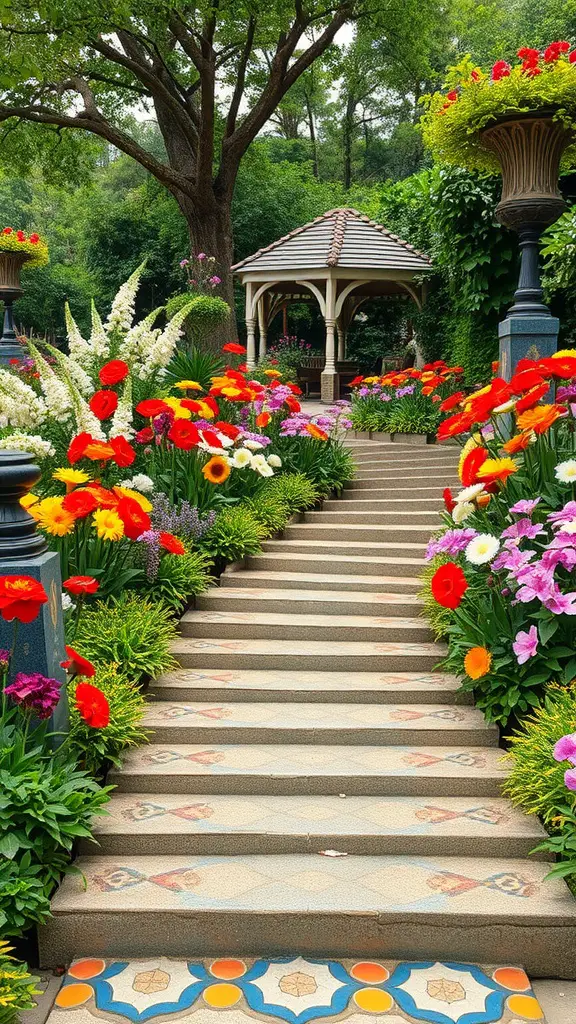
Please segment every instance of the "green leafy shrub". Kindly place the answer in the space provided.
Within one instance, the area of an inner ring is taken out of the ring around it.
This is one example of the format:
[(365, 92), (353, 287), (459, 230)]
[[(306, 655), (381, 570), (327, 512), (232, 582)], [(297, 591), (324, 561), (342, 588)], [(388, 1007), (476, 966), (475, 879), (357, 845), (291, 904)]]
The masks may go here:
[(302, 473), (284, 473), (267, 482), (267, 493), (272, 497), (279, 497), (286, 505), (290, 512), (303, 511), (312, 507), (317, 503), (320, 494), (313, 482)]
[(226, 507), (219, 512), (213, 525), (199, 541), (200, 546), (210, 554), (219, 564), (237, 561), (260, 550), (262, 540), (266, 535), (266, 530), (248, 509), (242, 505)]
[(76, 838), (90, 836), (92, 817), (101, 812), (108, 799), (108, 790), (101, 787), (85, 772), (79, 769), (69, 750), (53, 751), (42, 743), (26, 742), (24, 732), (15, 722), (15, 716), (7, 712), (0, 735), (0, 775), (2, 782), (0, 809), (0, 927), (5, 936), (19, 935), (32, 924), (42, 922), (49, 910), (49, 897), (63, 872), (70, 870), (70, 854)]
[(194, 343), (200, 342), (217, 327), (227, 322), (231, 313), (230, 307), (226, 301), (218, 296), (201, 294), (194, 296), (187, 292), (172, 297), (167, 303), (166, 312), (169, 320), (190, 302), (191, 308), (184, 322), (184, 326), (188, 339)]
[(338, 441), (332, 437), (326, 441), (310, 437), (285, 437), (279, 439), (279, 449), (285, 469), (292, 472), (304, 474), (314, 485), (318, 493), (326, 495), (333, 491), (341, 491), (346, 482), (354, 476), (354, 466), (351, 453)]
[(167, 554), (161, 559), (157, 575), (153, 582), (146, 582), (144, 588), (151, 598), (162, 602), (175, 612), (181, 611), (191, 597), (206, 590), (210, 586), (212, 561), (207, 554), (197, 551), (193, 551), (180, 555)]
[(419, 598), (425, 603), (421, 614), (427, 619), (434, 637), (437, 642), (446, 639), (452, 620), (452, 612), (438, 603), (432, 595), (431, 582), (433, 576), (439, 566), (450, 560), (442, 556), (435, 556), (426, 566), (420, 576), (422, 587), (418, 594)]
[(192, 380), (197, 382), (207, 391), (211, 385), (211, 377), (219, 375), (223, 372), (224, 363), (220, 354), (201, 350), (193, 346), (189, 351), (177, 351), (172, 358), (166, 370), (164, 379), (168, 387), (182, 380)]
[(119, 597), (105, 602), (101, 601), (83, 611), (73, 644), (79, 652), (98, 666), (117, 665), (119, 673), (132, 681), (137, 682), (149, 676), (154, 677), (173, 667), (175, 663), (170, 653), (170, 646), (176, 635), (176, 625), (170, 610), (164, 604), (145, 598), (141, 595), (126, 591)]
[(41, 990), (35, 987), (37, 979), (30, 974), (26, 964), (18, 962), (11, 954), (13, 948), (0, 939), (0, 1024), (15, 1024), (18, 1017), (19, 1012), (31, 1009), (36, 1005), (33, 997), (41, 994)]
[(98, 776), (107, 762), (120, 766), (122, 751), (147, 741), (147, 734), (140, 724), (146, 708), (145, 699), (141, 689), (117, 671), (117, 666), (110, 665), (98, 669), (94, 682), (106, 695), (110, 710), (110, 721), (105, 729), (94, 729), (87, 725), (75, 708), (74, 695), (76, 684), (73, 680), (68, 687), (70, 714), (71, 747), (83, 767), (93, 775)]
[(279, 495), (271, 492), (269, 486), (264, 486), (254, 497), (244, 500), (242, 504), (261, 525), (266, 530), (266, 537), (284, 529), (291, 516), (291, 511), (286, 501)]

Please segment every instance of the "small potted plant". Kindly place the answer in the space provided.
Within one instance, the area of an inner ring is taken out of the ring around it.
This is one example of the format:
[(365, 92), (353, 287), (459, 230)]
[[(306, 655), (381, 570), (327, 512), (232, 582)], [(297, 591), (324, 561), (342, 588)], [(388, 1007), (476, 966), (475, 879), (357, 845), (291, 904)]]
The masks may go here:
[(518, 52), (518, 62), (513, 66), (505, 60), (498, 60), (487, 75), (468, 58), (449, 70), (446, 92), (430, 96), (422, 127), (425, 141), (438, 160), (477, 170), (501, 172), (503, 180), (502, 196), (496, 212), (499, 222), (519, 232), (522, 255), (520, 282), (511, 313), (528, 315), (550, 313), (542, 302), (538, 265), (538, 244), (541, 231), (559, 217), (567, 207), (557, 185), (561, 168), (576, 165), (576, 52), (567, 41), (556, 41), (542, 51), (524, 46)]
[(7, 362), (11, 358), (18, 357), (21, 353), (16, 341), (13, 319), (12, 304), (22, 293), (20, 273), (23, 266), (38, 267), (45, 265), (48, 261), (48, 247), (38, 234), (34, 233), (27, 236), (24, 231), (6, 227), (0, 230), (0, 299), (4, 304), (4, 324), (2, 336), (0, 340), (0, 362)]

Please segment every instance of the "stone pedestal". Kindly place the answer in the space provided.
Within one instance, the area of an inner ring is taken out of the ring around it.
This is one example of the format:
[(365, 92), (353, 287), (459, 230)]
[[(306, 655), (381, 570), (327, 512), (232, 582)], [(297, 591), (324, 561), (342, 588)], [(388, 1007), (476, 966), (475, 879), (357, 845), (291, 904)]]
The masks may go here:
[(500, 375), (508, 380), (513, 376), (518, 361), (523, 358), (536, 359), (553, 355), (557, 350), (559, 326), (559, 320), (549, 315), (517, 316), (512, 315), (505, 318), (499, 325), (500, 367)]
[(339, 373), (324, 370), (321, 375), (321, 401), (330, 404), (338, 400), (340, 396), (339, 377)]
[[(62, 611), (62, 586), (59, 554), (47, 550), (44, 538), (36, 529), (35, 521), (21, 505), (20, 500), (40, 477), (40, 472), (29, 453), (2, 451), (0, 455), (0, 575), (27, 575), (42, 583), (49, 601), (42, 606), (36, 619), (30, 623), (19, 623), (16, 649), (11, 663), (10, 680), (19, 672), (37, 672), (61, 682), (61, 699), (50, 721), (50, 731), (67, 731), (68, 709), (66, 691), (66, 675), (60, 664), (66, 658)], [(14, 624), (0, 618), (0, 647), (10, 649), (13, 641)]]

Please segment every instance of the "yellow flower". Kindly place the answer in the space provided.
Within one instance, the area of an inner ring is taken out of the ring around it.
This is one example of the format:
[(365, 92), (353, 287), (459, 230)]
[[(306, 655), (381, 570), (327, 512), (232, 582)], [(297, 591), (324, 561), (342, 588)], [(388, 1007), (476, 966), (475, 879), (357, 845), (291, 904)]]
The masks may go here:
[[(239, 388), (233, 385), (229, 385), (222, 388), (222, 393), (225, 397), (230, 398), (235, 398), (242, 394), (242, 389)], [(266, 374), (269, 371), (265, 371)]]
[(117, 485), (113, 489), (116, 494), (132, 498), (139, 503), (142, 509), (147, 513), (151, 511), (153, 507), (151, 502), (143, 495), (135, 490)]
[(34, 504), (39, 501), (38, 496), (30, 492), (22, 497), (20, 500), (20, 503), (23, 508), (28, 509)]
[(573, 349), (566, 349), (560, 350), (552, 354), (552, 358), (576, 357), (576, 349), (572, 348)]
[(175, 387), (185, 391), (188, 390), (202, 391), (203, 389), (202, 385), (195, 381), (189, 380), (182, 380), (175, 383), (174, 386)]
[(199, 399), (198, 400), (201, 406), (201, 417), (205, 419), (213, 419), (215, 414), (213, 409), (206, 403), (203, 400)]
[(269, 377), (273, 377), (277, 378), (282, 377), (282, 373), (279, 371), (271, 368), (269, 369), (264, 370), (264, 374)]
[(99, 509), (93, 513), (93, 522), (96, 527), (98, 537), (105, 540), (114, 541), (121, 539), (124, 534), (124, 525), (120, 517), (114, 510), (108, 509)]
[(173, 397), (169, 397), (162, 400), (175, 412), (176, 418), (187, 419), (191, 419), (192, 415), (191, 411), (182, 406), (180, 399)]
[(62, 498), (51, 499), (49, 498), (32, 507), (34, 511), (38, 510), (38, 516), (33, 516), (37, 519), (39, 526), (52, 536), (66, 536), (74, 530), (75, 522), (75, 518), (72, 514), (62, 507)]
[(377, 376), (370, 376), (372, 377), (368, 377), (364, 378), (364, 383), (368, 384), (372, 384), (378, 382), (381, 378)]
[(36, 521), (40, 521), (43, 516), (57, 510), (62, 508), (63, 496), (58, 496), (56, 497), (51, 497), (32, 503), (28, 508), (29, 513)]
[(53, 479), (66, 484), (66, 492), (70, 493), (76, 485), (88, 482), (90, 478), (89, 474), (84, 471), (66, 467), (59, 467), (52, 475)]

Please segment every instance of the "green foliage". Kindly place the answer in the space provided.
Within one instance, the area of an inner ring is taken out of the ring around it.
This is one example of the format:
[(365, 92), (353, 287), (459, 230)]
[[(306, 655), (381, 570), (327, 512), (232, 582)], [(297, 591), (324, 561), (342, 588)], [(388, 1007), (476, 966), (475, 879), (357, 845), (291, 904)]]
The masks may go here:
[[(576, 115), (576, 69), (564, 56), (554, 61), (540, 63), (540, 75), (534, 76), (527, 75), (518, 62), (509, 75), (496, 82), (476, 68), (477, 80), (472, 79), (474, 64), (469, 55), (458, 64), (449, 68), (445, 85), (447, 90), (458, 90), (458, 100), (446, 103), (446, 95), (438, 91), (432, 96), (422, 123), (425, 143), (439, 162), (459, 165), (472, 170), (499, 171), (500, 166), (495, 154), (486, 147), (482, 139), (482, 130), (503, 116), (551, 109), (557, 112), (557, 118), (569, 128), (573, 126)], [(565, 166), (572, 166), (576, 159), (576, 146), (571, 146), (566, 152), (564, 160)]]
[(318, 502), (319, 492), (314, 483), (302, 473), (294, 473), (286, 472), (267, 481), (266, 491), (273, 499), (278, 498), (285, 503), (290, 512), (303, 511), (312, 507)]
[(254, 516), (249, 509), (241, 505), (224, 507), (218, 514), (213, 525), (203, 536), (198, 543), (200, 547), (209, 553), (218, 563), (239, 561), (249, 555), (257, 553), (261, 548), (261, 542), (266, 535), (266, 530)]
[(170, 653), (170, 646), (177, 633), (176, 626), (170, 610), (165, 605), (126, 590), (118, 598), (99, 602), (83, 611), (77, 632), (72, 641), (79, 652), (98, 666), (117, 665), (119, 674), (136, 683), (148, 677), (156, 677), (174, 666), (174, 660)]
[(11, 956), (12, 948), (4, 941), (0, 939), (0, 1024), (15, 1024), (20, 1011), (32, 1009), (36, 1005), (34, 997), (41, 994), (41, 990), (36, 987), (37, 978), (30, 975), (26, 964), (18, 962), (15, 958)]
[(304, 474), (314, 485), (318, 493), (326, 495), (334, 491), (339, 492), (354, 475), (354, 466), (351, 454), (337, 439), (320, 440), (312, 437), (279, 437), (278, 448), (284, 467), (288, 472)]
[(465, 380), (468, 385), (473, 386), (490, 378), (491, 372), (491, 363), (498, 358), (498, 343), (497, 316), (481, 316), (468, 313), (463, 313), (452, 317), (449, 327), (451, 332), (449, 344), (450, 361), (465, 368)]
[(75, 695), (76, 683), (73, 679), (68, 686), (68, 693), (70, 712), (70, 738), (71, 748), (78, 760), (91, 775), (98, 777), (109, 763), (119, 767), (123, 751), (147, 741), (147, 734), (140, 724), (145, 712), (146, 702), (142, 691), (123, 674), (119, 674), (117, 665), (100, 666), (93, 681), (106, 695), (110, 710), (110, 720), (106, 728), (96, 729), (86, 724), (75, 707)]
[(452, 612), (438, 603), (433, 596), (431, 590), (431, 579), (439, 566), (450, 560), (442, 556), (436, 556), (427, 563), (420, 576), (422, 586), (418, 594), (424, 605), (421, 614), (427, 619), (436, 641), (446, 640), (452, 619)]
[(190, 310), (184, 322), (184, 327), (188, 338), (191, 343), (201, 345), (203, 340), (209, 336), (216, 328), (229, 320), (231, 313), (230, 307), (224, 299), (213, 295), (198, 295), (194, 296), (189, 292), (173, 296), (167, 303), (166, 310), (168, 319), (170, 319), (186, 305), (190, 302)]
[(274, 481), (266, 481), (263, 487), (258, 491), (254, 497), (245, 500), (241, 503), (261, 525), (266, 530), (266, 536), (270, 536), (284, 529), (291, 516), (292, 512), (287, 501), (270, 486)]
[(48, 263), (49, 259), (48, 248), (44, 241), (38, 239), (35, 244), (29, 238), (25, 237), (20, 241), (18, 237), (19, 232), (12, 228), (7, 235), (5, 232), (8, 228), (0, 229), (0, 252), (16, 253), (26, 255), (27, 259), (26, 262), (29, 269), (43, 266)]
[(166, 369), (165, 376), (166, 384), (170, 386), (181, 380), (193, 380), (200, 384), (206, 392), (211, 386), (210, 378), (223, 373), (224, 365), (221, 355), (194, 347), (189, 351), (177, 351)]
[(181, 611), (191, 597), (202, 592), (210, 585), (211, 576), (210, 569), (213, 564), (207, 555), (198, 551), (190, 551), (180, 555), (165, 554), (161, 559), (157, 576), (153, 582), (146, 581), (141, 589), (152, 599), (161, 602), (176, 613)]
[(54, 753), (39, 743), (26, 743), (25, 735), (15, 716), (7, 713), (4, 718), (0, 734), (0, 774), (2, 781), (0, 800), (0, 927), (5, 936), (19, 935), (34, 923), (42, 921), (48, 912), (50, 894), (63, 872), (70, 870), (69, 858), (76, 838), (91, 836), (90, 824), (94, 815), (100, 813), (108, 799), (108, 791), (102, 788), (85, 772), (79, 769), (68, 751)]

